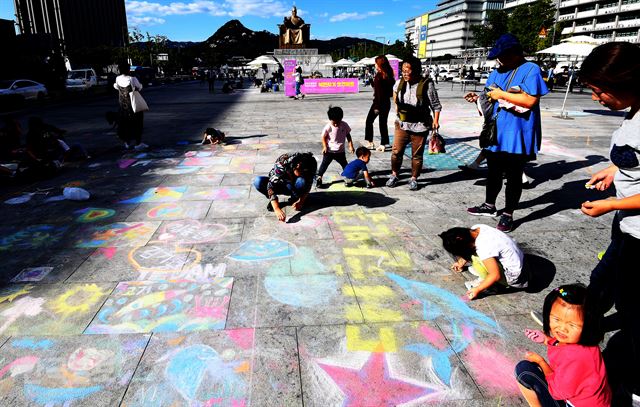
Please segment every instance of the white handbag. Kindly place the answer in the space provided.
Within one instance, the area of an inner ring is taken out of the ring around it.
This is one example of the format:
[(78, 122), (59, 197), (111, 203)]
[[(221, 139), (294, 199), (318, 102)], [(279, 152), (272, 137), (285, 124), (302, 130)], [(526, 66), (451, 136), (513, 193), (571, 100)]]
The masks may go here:
[(142, 96), (139, 91), (135, 90), (130, 93), (132, 109), (134, 113), (144, 112), (149, 110), (149, 108), (146, 102)]

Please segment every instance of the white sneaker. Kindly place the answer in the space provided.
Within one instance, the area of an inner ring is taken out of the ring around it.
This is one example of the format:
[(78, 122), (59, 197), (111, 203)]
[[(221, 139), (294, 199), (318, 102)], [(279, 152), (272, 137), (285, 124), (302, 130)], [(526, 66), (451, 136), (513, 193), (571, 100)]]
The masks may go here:
[(372, 142), (368, 142), (367, 146), (368, 150), (369, 148), (370, 150), (375, 149), (375, 144)]
[(149, 146), (144, 143), (141, 142), (141, 143), (135, 146), (134, 149), (134, 150), (139, 151), (147, 149)]
[(475, 279), (477, 280), (467, 281), (465, 281), (465, 287), (469, 290), (478, 286), (482, 283), (483, 279), (479, 278)]
[(379, 145), (376, 150), (380, 152), (384, 152), (385, 150), (385, 146), (383, 145)]

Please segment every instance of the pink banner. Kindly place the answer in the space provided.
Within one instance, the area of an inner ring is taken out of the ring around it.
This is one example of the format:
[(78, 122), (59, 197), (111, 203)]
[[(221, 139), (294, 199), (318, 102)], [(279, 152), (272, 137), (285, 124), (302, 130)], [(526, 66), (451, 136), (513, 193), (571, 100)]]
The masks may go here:
[(318, 78), (316, 79), (305, 79), (301, 89), (304, 94), (328, 94), (351, 93), (359, 93), (359, 80), (356, 78)]
[(394, 77), (396, 80), (399, 79), (399, 65), (400, 61), (396, 59), (393, 59), (389, 61), (394, 73)]
[(296, 64), (296, 60), (288, 59), (283, 61), (284, 75), (284, 79), (285, 95), (290, 97), (295, 96), (295, 81), (294, 74)]

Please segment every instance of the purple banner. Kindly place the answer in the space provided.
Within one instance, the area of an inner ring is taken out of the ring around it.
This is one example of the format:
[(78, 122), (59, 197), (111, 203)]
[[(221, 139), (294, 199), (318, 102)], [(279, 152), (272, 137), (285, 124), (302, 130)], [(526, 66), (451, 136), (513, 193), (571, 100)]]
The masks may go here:
[(359, 80), (356, 78), (318, 78), (316, 79), (305, 79), (301, 89), (304, 94), (328, 94), (351, 93), (359, 93)]
[(296, 64), (296, 60), (291, 59), (283, 60), (284, 75), (284, 79), (285, 95), (290, 97), (295, 96), (295, 81), (294, 74)]

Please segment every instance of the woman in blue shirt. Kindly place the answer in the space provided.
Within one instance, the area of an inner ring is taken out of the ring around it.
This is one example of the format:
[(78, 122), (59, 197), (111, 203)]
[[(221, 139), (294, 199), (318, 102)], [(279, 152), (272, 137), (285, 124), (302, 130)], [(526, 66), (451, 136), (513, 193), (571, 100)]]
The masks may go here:
[[(509, 232), (513, 229), (513, 212), (517, 208), (522, 192), (522, 178), (525, 162), (535, 158), (541, 143), (541, 125), (539, 105), (540, 97), (549, 93), (538, 65), (524, 59), (522, 47), (516, 37), (511, 34), (503, 34), (489, 52), (488, 59), (497, 59), (499, 67), (491, 73), (487, 81), (491, 90), (486, 92), (486, 96), (494, 102), (493, 115), (496, 119), (497, 144), (486, 147), (488, 171), (485, 202), (480, 205), (466, 209), (470, 215), (497, 216), (495, 204), (502, 187), (504, 174), (507, 181), (505, 193), (505, 207), (497, 227), (500, 231)], [(476, 102), (479, 96), (472, 92), (464, 96), (468, 102)]]

